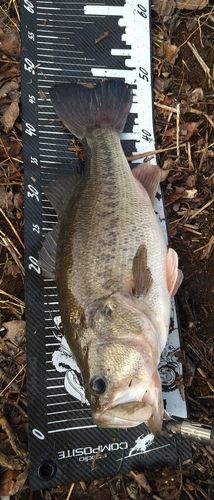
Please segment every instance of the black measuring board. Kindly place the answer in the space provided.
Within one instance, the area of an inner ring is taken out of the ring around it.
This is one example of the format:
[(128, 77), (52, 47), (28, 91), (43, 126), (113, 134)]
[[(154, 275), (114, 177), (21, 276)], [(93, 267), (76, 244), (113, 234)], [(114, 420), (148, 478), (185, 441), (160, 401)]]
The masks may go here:
[[(133, 86), (134, 102), (124, 131), (121, 137), (125, 154), (153, 151), (155, 145), (153, 125), (151, 81), (149, 1), (138, 2), (134, 0), (72, 1), (21, 0), (22, 67), (22, 99), (23, 139), (25, 174), (26, 311), (27, 329), (30, 477), (30, 487), (34, 490), (71, 482), (109, 476), (132, 469), (155, 468), (176, 463), (178, 454), (184, 459), (191, 455), (189, 443), (176, 437), (169, 439), (162, 437), (155, 438), (144, 424), (128, 430), (100, 429), (94, 425), (81, 382), (80, 371), (63, 335), (55, 281), (43, 277), (38, 261), (38, 253), (47, 232), (52, 230), (57, 221), (56, 213), (41, 188), (49, 180), (60, 179), (63, 175), (67, 175), (78, 160), (69, 149), (71, 137), (68, 131), (64, 130), (50, 103), (49, 90), (55, 83), (74, 81), (82, 83), (97, 82), (102, 78), (121, 78)], [(159, 368), (162, 380), (165, 407), (169, 413), (185, 418), (187, 414), (186, 405), (175, 383), (176, 375), (182, 375), (182, 368), (175, 354), (180, 348), (178, 325), (175, 306), (173, 300), (169, 341), (162, 355)], [(156, 202), (155, 208), (167, 237), (163, 204), (161, 197)]]

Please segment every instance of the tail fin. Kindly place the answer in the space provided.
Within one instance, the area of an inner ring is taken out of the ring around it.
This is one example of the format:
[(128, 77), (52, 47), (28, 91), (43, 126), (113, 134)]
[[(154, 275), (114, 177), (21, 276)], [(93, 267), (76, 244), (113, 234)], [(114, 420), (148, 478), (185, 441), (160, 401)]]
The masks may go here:
[(103, 80), (93, 88), (89, 88), (80, 84), (72, 83), (59, 84), (50, 89), (50, 94), (51, 100), (57, 114), (69, 130), (77, 137), (81, 139), (87, 135), (93, 129), (103, 127), (113, 128), (120, 133), (123, 131), (132, 102), (132, 92), (130, 86), (119, 80)]

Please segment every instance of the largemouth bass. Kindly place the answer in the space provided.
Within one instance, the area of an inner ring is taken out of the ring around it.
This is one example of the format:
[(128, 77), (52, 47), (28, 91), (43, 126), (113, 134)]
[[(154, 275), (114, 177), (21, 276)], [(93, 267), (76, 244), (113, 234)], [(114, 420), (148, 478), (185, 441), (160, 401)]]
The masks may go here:
[(55, 277), (57, 287), (64, 334), (81, 371), (87, 399), (90, 403), (93, 420), (98, 426), (128, 428), (145, 422), (155, 434), (161, 431), (163, 414), (163, 404), (160, 378), (157, 369), (161, 353), (166, 344), (169, 327), (171, 295), (175, 294), (182, 279), (182, 273), (178, 269), (178, 258), (175, 251), (168, 248), (152, 204), (160, 181), (160, 167), (143, 163), (131, 171), (120, 142), (120, 134), (124, 128), (132, 101), (132, 90), (121, 81), (103, 81), (92, 88), (73, 83), (57, 85), (50, 90), (51, 99), (57, 114), (70, 131), (82, 141), (85, 154), (84, 174), (73, 173), (70, 178), (46, 188), (46, 192), (59, 216), (57, 227), (46, 237), (43, 248), (40, 252), (40, 263), (47, 275)]

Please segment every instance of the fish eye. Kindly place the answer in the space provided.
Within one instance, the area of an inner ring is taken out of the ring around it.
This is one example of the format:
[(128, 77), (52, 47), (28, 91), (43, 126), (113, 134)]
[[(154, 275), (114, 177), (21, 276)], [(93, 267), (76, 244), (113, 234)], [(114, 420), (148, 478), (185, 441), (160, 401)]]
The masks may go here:
[(97, 395), (102, 395), (106, 390), (106, 381), (102, 378), (98, 376), (96, 376), (92, 378), (90, 382), (90, 389), (93, 394), (99, 396)]

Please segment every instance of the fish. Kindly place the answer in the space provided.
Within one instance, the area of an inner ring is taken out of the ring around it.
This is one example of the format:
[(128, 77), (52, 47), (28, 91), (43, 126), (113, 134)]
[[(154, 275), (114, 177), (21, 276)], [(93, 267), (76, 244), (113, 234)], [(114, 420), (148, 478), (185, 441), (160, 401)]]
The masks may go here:
[(122, 148), (120, 135), (124, 129), (133, 99), (132, 88), (121, 80), (102, 80), (92, 88), (81, 84), (71, 82), (57, 85), (50, 89), (50, 95), (53, 106), (60, 119), (72, 134), (82, 141), (85, 158), (84, 171), (74, 170), (69, 177), (54, 182), (43, 189), (58, 214), (58, 223), (51, 232), (47, 234), (40, 253), (39, 262), (45, 274), (56, 281), (60, 310), (65, 338), (74, 355), (82, 376), (86, 397), (90, 404), (93, 422), (98, 426), (108, 428), (129, 428), (145, 423), (155, 435), (161, 432), (163, 415), (163, 401), (161, 383), (158, 368), (161, 353), (166, 345), (169, 329), (171, 297), (175, 294), (183, 278), (182, 272), (178, 268), (178, 257), (176, 251), (168, 247), (157, 216), (154, 211), (153, 204), (160, 181), (161, 171), (159, 167), (145, 162), (131, 169)]

